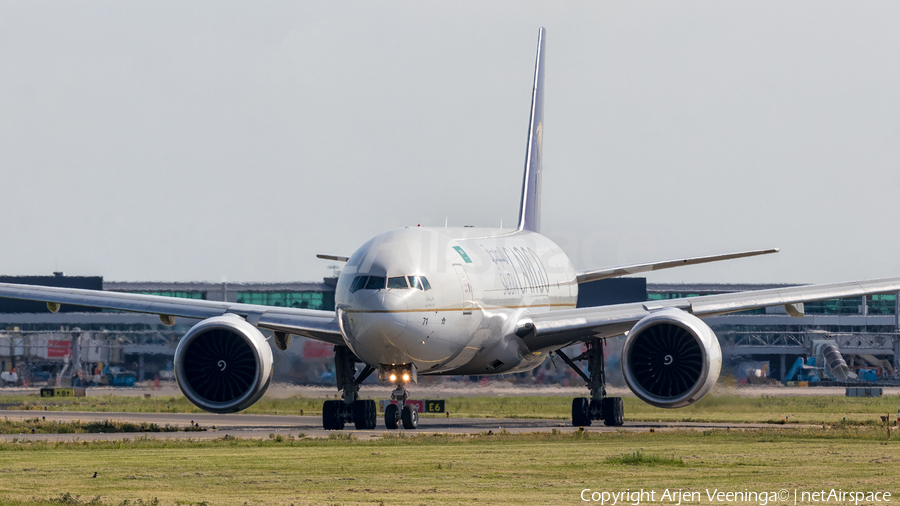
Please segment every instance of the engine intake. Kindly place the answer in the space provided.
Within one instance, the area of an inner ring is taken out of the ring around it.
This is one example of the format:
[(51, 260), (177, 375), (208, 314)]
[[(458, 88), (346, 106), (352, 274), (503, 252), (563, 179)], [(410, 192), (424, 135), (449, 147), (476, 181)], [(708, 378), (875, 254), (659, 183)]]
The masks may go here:
[(271, 380), (273, 359), (272, 352), (264, 337), (258, 329), (238, 316), (229, 314), (207, 319), (194, 326), (180, 341), (175, 354), (175, 373), (179, 386), (186, 397), (194, 404), (204, 410), (217, 413), (230, 413), (245, 409), (257, 401), (265, 392)]
[(677, 408), (689, 405), (699, 400), (710, 390), (717, 380), (721, 369), (722, 355), (718, 340), (708, 325), (695, 316), (677, 309), (671, 308), (655, 312), (641, 319), (629, 333), (624, 345), (622, 356), (623, 375), (630, 389), (642, 400), (657, 407), (666, 408)]

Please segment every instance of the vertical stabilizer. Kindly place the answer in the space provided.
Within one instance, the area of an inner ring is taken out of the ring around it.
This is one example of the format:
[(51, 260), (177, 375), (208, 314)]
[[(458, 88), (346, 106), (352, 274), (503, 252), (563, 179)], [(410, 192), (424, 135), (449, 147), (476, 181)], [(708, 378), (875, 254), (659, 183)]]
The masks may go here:
[(546, 30), (542, 27), (539, 31), (535, 69), (527, 146), (518, 229), (536, 232), (540, 232), (541, 172), (543, 88), (544, 43)]

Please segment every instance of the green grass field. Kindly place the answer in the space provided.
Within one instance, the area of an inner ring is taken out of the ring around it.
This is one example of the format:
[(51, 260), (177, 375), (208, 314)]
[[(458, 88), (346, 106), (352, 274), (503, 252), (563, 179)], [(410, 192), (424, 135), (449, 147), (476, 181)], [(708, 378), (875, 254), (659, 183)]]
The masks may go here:
[(166, 424), (162, 426), (154, 423), (134, 423), (111, 420), (88, 422), (83, 422), (79, 420), (65, 421), (49, 421), (36, 417), (23, 420), (10, 420), (7, 416), (0, 420), (0, 434), (72, 434), (95, 433), (131, 433), (202, 432), (206, 430), (198, 427), (177, 427)]
[[(826, 424), (847, 421), (855, 423), (878, 423), (880, 416), (891, 414), (896, 417), (900, 403), (900, 397), (892, 396), (877, 398), (853, 398), (833, 396), (801, 397), (744, 397), (736, 395), (708, 395), (696, 404), (676, 410), (655, 408), (635, 398), (624, 398), (626, 419), (635, 421), (774, 422)], [(88, 397), (73, 399), (43, 399), (35, 395), (27, 396), (5, 396), (0, 398), (7, 409), (110, 412), (169, 412), (184, 413), (201, 412), (182, 396), (145, 398), (108, 396)], [(453, 417), (471, 417), (568, 419), (571, 414), (571, 397), (453, 397), (447, 399), (447, 409)], [(251, 414), (320, 415), (323, 399), (299, 397), (285, 398), (264, 398), (243, 412)]]
[[(701, 500), (691, 504), (763, 504), (758, 501), (707, 501), (706, 490), (768, 492), (829, 490), (890, 492), (896, 497), (900, 490), (900, 433), (889, 438), (884, 427), (843, 425), (825, 429), (791, 428), (739, 431), (603, 433), (449, 436), (388, 436), (376, 441), (356, 441), (345, 432), (328, 439), (177, 441), (138, 439), (122, 442), (0, 443), (0, 504), (287, 504), (402, 505), (435, 504), (578, 504), (584, 489), (599, 492), (653, 490), (658, 498), (665, 489), (701, 492)], [(819, 504), (813, 501), (797, 501), (801, 504)], [(678, 504), (658, 500), (654, 504)]]
[[(816, 423), (819, 427), (785, 427), (750, 431), (729, 430), (625, 433), (503, 434), (464, 436), (399, 436), (395, 432), (375, 441), (356, 441), (350, 432), (336, 433), (329, 439), (274, 437), (262, 440), (219, 439), (210, 441), (172, 440), (139, 437), (121, 442), (32, 443), (10, 434), (0, 445), (0, 504), (296, 504), (546, 504), (583, 503), (580, 493), (652, 490), (661, 495), (666, 489), (701, 493), (700, 500), (685, 504), (786, 504), (779, 502), (707, 500), (706, 491), (756, 492), (840, 490), (889, 492), (900, 497), (900, 436), (895, 429), (890, 438), (879, 416), (898, 413), (900, 398), (708, 396), (694, 405), (680, 410), (658, 410), (632, 398), (625, 399), (628, 420)], [(7, 408), (113, 412), (195, 412), (184, 398), (93, 397), (57, 400), (28, 396), (2, 398)], [(448, 398), (447, 407), (453, 417), (568, 418), (571, 399), (563, 397)], [(277, 414), (319, 414), (322, 399), (296, 398), (262, 400), (246, 412)], [(58, 426), (32, 422), (42, 432), (60, 431)], [(12, 433), (22, 428), (6, 421)], [(822, 502), (800, 500), (797, 504), (818, 504)], [(666, 499), (653, 504), (678, 504)]]

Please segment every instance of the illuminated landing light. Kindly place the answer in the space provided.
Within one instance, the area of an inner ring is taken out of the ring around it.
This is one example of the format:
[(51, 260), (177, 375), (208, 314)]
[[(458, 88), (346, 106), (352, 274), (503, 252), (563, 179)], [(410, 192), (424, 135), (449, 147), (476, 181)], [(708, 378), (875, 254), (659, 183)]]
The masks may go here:
[(382, 365), (382, 370), (379, 375), (380, 379), (384, 383), (388, 382), (397, 386), (405, 384), (413, 383), (417, 381), (415, 367), (413, 364), (403, 365), (398, 366), (393, 364), (391, 365)]

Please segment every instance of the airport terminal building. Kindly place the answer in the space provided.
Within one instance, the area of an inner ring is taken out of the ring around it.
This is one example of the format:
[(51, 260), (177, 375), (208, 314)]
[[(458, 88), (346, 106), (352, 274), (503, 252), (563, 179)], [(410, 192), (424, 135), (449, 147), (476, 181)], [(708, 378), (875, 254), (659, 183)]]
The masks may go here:
[[(44, 303), (0, 299), (0, 371), (16, 369), (20, 384), (44, 385), (55, 383), (107, 384), (128, 386), (143, 382), (173, 379), (172, 362), (177, 342), (197, 320), (177, 318), (174, 326), (166, 326), (157, 316), (63, 305), (58, 314), (50, 313)], [(849, 367), (860, 379), (886, 381), (897, 378), (900, 363), (900, 331), (897, 293), (806, 303), (804, 316), (792, 316), (781, 306), (748, 311), (705, 319), (719, 339), (725, 361), (723, 373), (742, 381), (792, 381), (804, 377), (788, 377), (800, 357), (806, 370), (809, 357), (816, 358), (819, 343), (833, 342), (843, 355)], [(56, 273), (52, 276), (0, 277), (0, 282), (59, 286), (288, 307), (333, 310), (336, 278), (326, 278), (319, 282), (276, 283), (110, 282), (98, 277), (74, 277)], [(790, 286), (758, 284), (648, 284), (644, 278), (618, 278), (582, 284), (579, 288), (579, 307), (629, 302), (653, 301)], [(287, 352), (275, 351), (275, 380), (303, 384), (333, 384), (332, 346), (297, 337)], [(549, 382), (575, 380), (549, 360), (536, 370), (516, 376), (515, 381)], [(613, 339), (608, 343), (611, 378), (614, 382), (621, 339)], [(73, 374), (80, 369), (84, 371), (79, 377)]]

